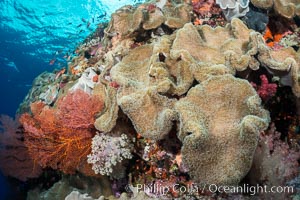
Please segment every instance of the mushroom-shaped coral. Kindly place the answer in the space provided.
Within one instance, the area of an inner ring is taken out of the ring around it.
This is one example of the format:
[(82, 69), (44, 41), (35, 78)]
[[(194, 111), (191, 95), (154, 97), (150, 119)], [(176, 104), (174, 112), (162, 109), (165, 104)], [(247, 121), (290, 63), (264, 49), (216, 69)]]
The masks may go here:
[(182, 1), (167, 1), (164, 0), (160, 1), (150, 1), (135, 8), (131, 6), (125, 6), (121, 8), (112, 14), (112, 19), (106, 31), (107, 35), (112, 36), (119, 35), (122, 39), (136, 35), (136, 33), (141, 32), (148, 30), (155, 29), (162, 25), (163, 23), (170, 28), (181, 28), (186, 23), (191, 22), (191, 15), (192, 7)]
[[(191, 15), (192, 7), (189, 5), (185, 3), (183, 3), (179, 1), (168, 1), (163, 8), (163, 12), (166, 18), (166, 21), (163, 23), (170, 28), (179, 28), (183, 27), (183, 25), (191, 21)], [(181, 3), (176, 3), (179, 2)]]
[(234, 73), (235, 70), (241, 71), (247, 69), (247, 67), (254, 69), (258, 69), (258, 64), (253, 55), (253, 46), (248, 45), (251, 38), (251, 30), (247, 28), (243, 22), (235, 18), (225, 28), (223, 27), (212, 28), (207, 25), (200, 26), (198, 29), (190, 23), (185, 25), (184, 27), (177, 32), (171, 51), (171, 56), (175, 58), (180, 58), (186, 61), (196, 62), (192, 60), (199, 61), (198, 65), (191, 65), (191, 69), (197, 81), (203, 81), (208, 74), (217, 74)]
[(172, 128), (172, 121), (176, 119), (176, 114), (173, 109), (173, 106), (176, 99), (167, 98), (167, 95), (184, 94), (192, 84), (193, 78), (189, 70), (189, 67), (186, 62), (173, 60), (169, 58), (169, 55), (171, 40), (167, 35), (151, 45), (146, 45), (136, 48), (121, 60), (123, 61), (112, 67), (111, 72), (111, 78), (121, 86), (118, 91), (117, 100), (118, 104), (126, 115), (130, 118), (138, 133), (140, 133), (143, 137), (155, 139), (162, 139)]
[(286, 17), (287, 18), (293, 18), (295, 15), (300, 16), (300, 1), (298, 0), (251, 0), (252, 4), (258, 8), (269, 9), (273, 7), (274, 7), (275, 11), (282, 16)]
[(261, 108), (261, 101), (257, 94), (249, 82), (234, 77), (230, 75), (216, 76), (212, 77), (191, 89), (188, 93), (186, 97), (181, 99), (177, 102), (175, 107), (179, 114), (180, 124), (179, 139), (183, 142), (182, 153), (182, 160), (189, 170), (189, 174), (197, 181), (202, 183), (219, 184), (237, 184), (247, 173), (251, 166), (254, 152), (256, 148), (258, 141), (259, 132), (267, 128), (270, 119), (267, 111)]
[[(161, 139), (172, 129), (172, 121), (176, 119), (176, 114), (173, 110), (174, 100), (162, 95), (168, 93), (172, 88), (172, 86), (177, 87), (172, 81), (169, 69), (166, 63), (159, 61), (159, 56), (157, 51), (161, 50), (166, 54), (168, 54), (168, 46), (163, 49), (165, 37), (162, 41), (156, 43), (156, 45), (146, 45), (133, 49), (128, 55), (124, 57), (122, 61), (116, 65), (111, 70), (111, 78), (118, 83), (121, 87), (118, 92), (117, 101), (124, 113), (130, 118), (138, 133), (139, 133), (144, 137), (155, 139)], [(190, 84), (186, 84), (185, 90), (186, 92), (193, 79), (191, 79)], [(178, 70), (180, 71), (180, 66), (178, 66)]]
[(200, 82), (205, 80), (211, 75), (233, 74), (238, 73), (242, 77), (246, 77), (251, 70), (257, 70), (261, 67), (265, 67), (272, 74), (280, 77), (281, 84), (291, 86), (295, 95), (300, 96), (299, 70), (300, 66), (299, 51), (297, 52), (292, 48), (283, 48), (279, 50), (272, 50), (266, 45), (261, 34), (246, 27), (241, 20), (235, 18), (225, 27), (212, 28), (206, 25), (196, 27), (191, 24), (187, 24), (182, 28), (177, 31), (176, 36), (171, 48), (170, 55), (173, 59), (180, 59), (189, 63), (190, 69), (195, 79)]

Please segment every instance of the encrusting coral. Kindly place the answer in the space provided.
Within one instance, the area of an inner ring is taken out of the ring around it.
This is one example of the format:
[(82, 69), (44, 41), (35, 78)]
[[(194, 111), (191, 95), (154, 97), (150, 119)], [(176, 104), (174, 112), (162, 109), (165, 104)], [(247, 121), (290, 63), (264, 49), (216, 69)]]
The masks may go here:
[(190, 89), (186, 97), (179, 100), (176, 104), (176, 109), (178, 110), (180, 121), (179, 139), (183, 142), (182, 153), (183, 162), (187, 167), (194, 180), (203, 183), (207, 183), (221, 185), (227, 185), (238, 184), (241, 179), (247, 174), (251, 166), (253, 155), (257, 145), (259, 132), (266, 129), (270, 120), (268, 112), (260, 107), (261, 101), (252, 86), (247, 81), (235, 78), (230, 75), (212, 77), (198, 85)]

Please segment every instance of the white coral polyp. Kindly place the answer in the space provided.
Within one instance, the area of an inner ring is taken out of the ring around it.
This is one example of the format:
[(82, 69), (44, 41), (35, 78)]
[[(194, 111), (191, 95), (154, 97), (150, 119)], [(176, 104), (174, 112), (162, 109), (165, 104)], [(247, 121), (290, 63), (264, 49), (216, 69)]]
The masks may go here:
[(128, 137), (124, 134), (121, 135), (121, 137), (112, 137), (108, 135), (101, 133), (99, 133), (93, 138), (92, 143), (92, 152), (86, 157), (88, 157), (87, 162), (93, 165), (92, 168), (96, 174), (106, 175), (110, 175), (113, 171), (113, 167), (117, 165), (117, 163), (121, 163), (123, 159), (131, 159), (132, 157), (131, 150), (130, 152), (131, 146)]

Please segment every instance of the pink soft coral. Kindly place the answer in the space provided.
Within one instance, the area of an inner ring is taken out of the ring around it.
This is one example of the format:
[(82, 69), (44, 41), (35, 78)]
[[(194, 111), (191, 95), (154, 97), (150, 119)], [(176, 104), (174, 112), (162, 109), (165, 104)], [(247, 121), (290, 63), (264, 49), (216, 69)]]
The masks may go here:
[(253, 87), (257, 90), (258, 95), (260, 96), (262, 100), (266, 101), (275, 95), (277, 90), (277, 85), (273, 83), (269, 83), (268, 79), (267, 79), (266, 75), (261, 75), (260, 77), (261, 81), (261, 85), (259, 86), (254, 83), (252, 83)]
[[(294, 150), (290, 148), (288, 144), (280, 139), (280, 133), (276, 131), (274, 124), (271, 124), (269, 131), (264, 132), (260, 136), (259, 144), (256, 150), (253, 162), (253, 165), (249, 173), (249, 179), (250, 183), (254, 185), (258, 184), (270, 186), (285, 186), (289, 180), (293, 178), (298, 175), (298, 160), (300, 157), (300, 152)], [(270, 199), (286, 199), (289, 194), (287, 193), (275, 194), (260, 194)], [(271, 195), (277, 195), (276, 198)]]

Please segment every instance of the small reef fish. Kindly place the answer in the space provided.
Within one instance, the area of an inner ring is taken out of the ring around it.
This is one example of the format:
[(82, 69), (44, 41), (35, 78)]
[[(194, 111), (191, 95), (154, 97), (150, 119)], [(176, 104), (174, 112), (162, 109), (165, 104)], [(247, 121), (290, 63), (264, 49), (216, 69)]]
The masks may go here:
[(65, 73), (66, 69), (67, 68), (62, 68), (61, 70), (56, 73), (55, 79), (58, 79), (61, 75)]
[(56, 58), (53, 59), (49, 61), (49, 65), (52, 65), (56, 62)]

